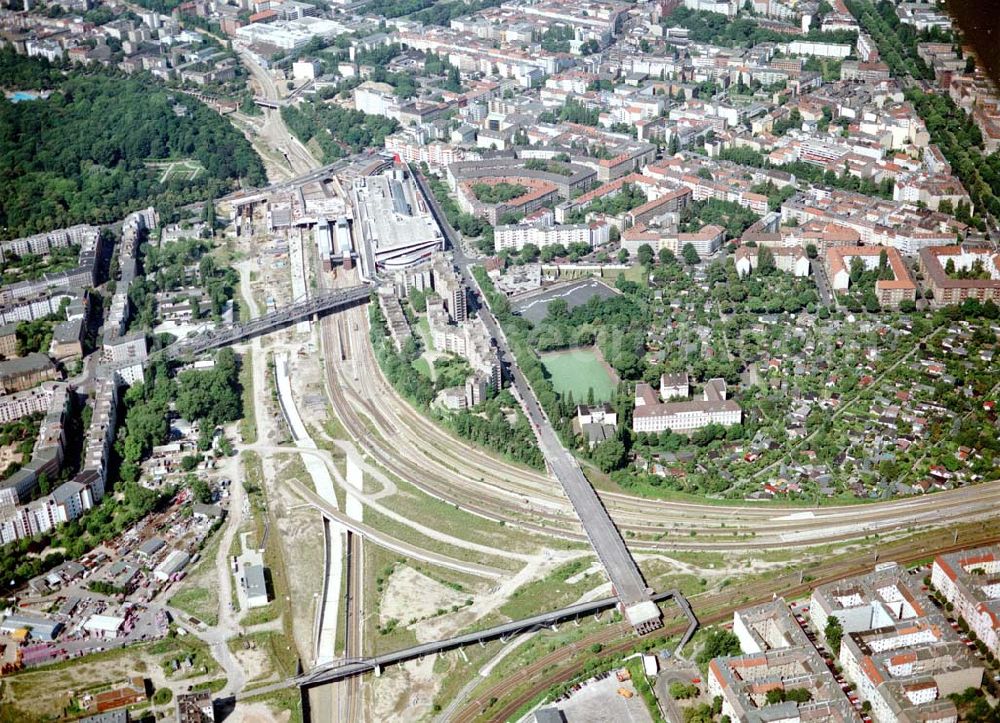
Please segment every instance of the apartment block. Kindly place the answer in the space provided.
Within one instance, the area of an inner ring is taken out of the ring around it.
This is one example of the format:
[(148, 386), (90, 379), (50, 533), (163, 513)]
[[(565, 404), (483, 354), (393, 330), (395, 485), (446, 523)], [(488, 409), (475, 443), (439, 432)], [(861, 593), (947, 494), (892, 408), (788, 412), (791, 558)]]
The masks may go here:
[(906, 263), (898, 251), (891, 247), (851, 247), (830, 247), (826, 253), (826, 268), (833, 290), (842, 293), (847, 291), (851, 284), (851, 264), (855, 258), (860, 259), (866, 270), (877, 269), (884, 252), (893, 277), (889, 279), (880, 279), (875, 282), (875, 292), (880, 305), (896, 309), (903, 300), (915, 301), (917, 285)]
[(8, 423), (29, 415), (48, 410), (58, 387), (62, 386), (57, 382), (46, 382), (33, 388), (11, 394), (0, 395), (0, 424)]
[[(965, 299), (972, 298), (983, 302), (989, 300), (1000, 303), (1000, 255), (988, 247), (965, 244), (924, 248), (919, 253), (920, 268), (932, 296), (931, 305), (935, 307), (962, 303)], [(959, 272), (978, 270), (971, 278), (958, 278)], [(951, 273), (947, 272), (949, 267), (955, 270)]]
[(9, 255), (23, 256), (30, 255), (43, 256), (49, 254), (52, 250), (77, 245), (90, 248), (96, 246), (100, 232), (97, 227), (85, 224), (70, 227), (37, 234), (30, 236), (0, 242), (0, 262), (5, 261)]
[(995, 657), (1000, 657), (1000, 545), (968, 550), (937, 556), (932, 567), (931, 582), (954, 607), (955, 613), (967, 623), (970, 629), (986, 646)]
[(434, 288), (438, 295), (427, 298), (427, 317), (432, 343), (436, 350), (454, 354), (466, 358), (472, 369), (472, 374), (467, 378), (463, 388), (455, 388), (442, 391), (441, 401), (446, 408), (455, 409), (472, 407), (484, 400), (490, 392), (500, 389), (502, 382), (502, 370), (495, 344), (486, 327), (479, 318), (469, 318), (467, 307), (467, 290), (446, 256), (436, 253), (431, 262)]
[(810, 614), (814, 626), (822, 633), (833, 616), (839, 619), (843, 634), (838, 657), (847, 678), (854, 682), (860, 699), (870, 704), (872, 717), (879, 723), (957, 721), (957, 712), (948, 695), (981, 685), (984, 668), (971, 654), (920, 586), (919, 579), (894, 562), (877, 566), (872, 573), (820, 586), (811, 597)]
[(935, 613), (928, 616), (870, 630), (847, 633), (843, 640), (839, 659), (846, 676), (856, 684), (859, 698), (870, 703), (872, 718), (879, 723), (899, 723), (935, 721), (950, 723), (958, 721), (957, 709), (947, 696), (982, 686), (984, 669), (982, 664), (972, 656), (942, 615)]
[(17, 356), (17, 322), (9, 322), (11, 323), (0, 324), (0, 360), (12, 358)]
[(817, 630), (822, 634), (832, 616), (837, 618), (845, 634), (889, 626), (902, 622), (918, 619), (934, 612), (935, 608), (927, 594), (920, 589), (919, 580), (908, 573), (906, 569), (894, 563), (887, 563), (876, 568), (872, 573), (820, 586), (812, 594), (810, 604), (810, 617)]
[[(775, 267), (779, 270), (797, 277), (807, 277), (810, 272), (810, 264), (808, 256), (802, 247), (780, 248), (770, 249)], [(758, 266), (761, 247), (739, 246), (734, 255), (735, 265), (740, 278), (747, 276)]]
[(0, 362), (0, 393), (7, 394), (26, 390), (43, 382), (56, 379), (58, 375), (54, 364), (46, 355), (35, 352), (23, 357)]
[(591, 247), (602, 245), (608, 242), (610, 235), (610, 226), (606, 222), (595, 222), (590, 223), (561, 225), (553, 225), (549, 223), (526, 223), (496, 226), (494, 234), (495, 246), (498, 251), (505, 250), (520, 251), (526, 244), (532, 244), (540, 248), (556, 245), (561, 245), (567, 248), (573, 244), (585, 244)]
[(722, 714), (734, 721), (749, 723), (772, 723), (776, 721), (807, 721), (858, 722), (860, 718), (826, 664), (790, 612), (785, 601), (779, 598), (769, 603), (735, 612), (733, 618), (733, 631), (739, 639), (743, 655), (715, 659), (710, 662), (707, 681), (710, 696), (722, 698)]

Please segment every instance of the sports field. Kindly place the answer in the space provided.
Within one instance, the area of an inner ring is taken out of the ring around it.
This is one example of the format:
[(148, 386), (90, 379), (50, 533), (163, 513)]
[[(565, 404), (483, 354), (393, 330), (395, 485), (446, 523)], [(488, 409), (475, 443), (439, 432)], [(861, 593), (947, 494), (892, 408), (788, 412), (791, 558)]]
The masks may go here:
[(610, 400), (614, 390), (614, 383), (608, 372), (602, 364), (594, 350), (581, 348), (569, 351), (548, 353), (541, 356), (541, 360), (551, 379), (556, 391), (563, 395), (571, 391), (575, 402), (587, 402), (589, 388), (593, 388), (595, 400), (600, 401)]

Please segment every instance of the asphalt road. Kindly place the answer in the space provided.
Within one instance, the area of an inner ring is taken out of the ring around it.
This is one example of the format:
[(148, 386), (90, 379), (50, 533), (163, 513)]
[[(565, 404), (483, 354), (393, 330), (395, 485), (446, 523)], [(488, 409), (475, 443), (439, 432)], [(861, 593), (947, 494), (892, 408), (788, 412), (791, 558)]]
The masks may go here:
[[(649, 599), (647, 586), (618, 529), (573, 456), (565, 449), (540, 405), (532, 388), (520, 369), (503, 332), (492, 313), (483, 303), (478, 309), (480, 318), (497, 344), (501, 360), (512, 382), (515, 393), (535, 430), (540, 449), (550, 470), (559, 481), (578, 516), (591, 545), (595, 550), (617, 594), (624, 604), (629, 605)], [(418, 181), (425, 196), (433, 208), (454, 252), (454, 259), (469, 289), (479, 288), (470, 270), (471, 260), (465, 255), (461, 240), (448, 223), (436, 200), (422, 177), (418, 176)], [(484, 298), (480, 292), (477, 297)]]

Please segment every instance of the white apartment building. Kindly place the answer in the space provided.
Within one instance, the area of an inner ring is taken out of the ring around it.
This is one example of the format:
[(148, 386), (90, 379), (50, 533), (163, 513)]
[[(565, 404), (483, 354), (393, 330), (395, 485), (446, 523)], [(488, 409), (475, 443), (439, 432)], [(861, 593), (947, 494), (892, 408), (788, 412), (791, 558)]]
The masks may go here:
[(100, 231), (97, 227), (85, 224), (80, 224), (74, 226), (1, 242), (0, 243), (0, 261), (3, 261), (6, 255), (11, 254), (22, 256), (30, 254), (35, 255), (45, 255), (54, 249), (77, 245), (83, 248), (95, 248)]
[(398, 120), (399, 116), (400, 104), (392, 86), (386, 83), (371, 81), (366, 81), (354, 89), (354, 101), (355, 109), (369, 114), (391, 118)]
[(593, 222), (591, 223), (564, 225), (551, 225), (543, 223), (504, 225), (496, 227), (494, 233), (495, 246), (498, 251), (503, 250), (521, 251), (527, 243), (541, 248), (554, 245), (561, 245), (568, 248), (571, 244), (584, 243), (591, 247), (602, 245), (608, 242), (610, 237), (610, 225), (605, 222)]
[(1000, 657), (1000, 546), (994, 546), (963, 551), (937, 556), (933, 564), (931, 578), (932, 583), (953, 606), (957, 615), (965, 620), (972, 632), (984, 643), (994, 656)]
[(45, 412), (50, 408), (54, 395), (59, 383), (55, 382), (47, 382), (30, 389), (6, 395), (0, 395), (0, 424), (5, 424), (19, 419), (26, 416), (40, 412)]
[[(780, 248), (770, 248), (777, 269), (797, 277), (807, 277), (810, 272), (810, 264), (808, 256), (802, 247)], [(761, 247), (740, 246), (734, 255), (736, 269), (740, 277), (746, 277), (758, 266)]]
[(683, 4), (687, 8), (692, 10), (718, 13), (723, 14), (729, 17), (736, 17), (741, 4), (738, 0), (684, 0)]
[(384, 143), (386, 150), (395, 154), (403, 161), (414, 163), (426, 163), (433, 168), (443, 169), (454, 163), (467, 160), (476, 160), (480, 157), (478, 153), (440, 141), (424, 142), (414, 134), (410, 133), (410, 129), (406, 129), (386, 137)]

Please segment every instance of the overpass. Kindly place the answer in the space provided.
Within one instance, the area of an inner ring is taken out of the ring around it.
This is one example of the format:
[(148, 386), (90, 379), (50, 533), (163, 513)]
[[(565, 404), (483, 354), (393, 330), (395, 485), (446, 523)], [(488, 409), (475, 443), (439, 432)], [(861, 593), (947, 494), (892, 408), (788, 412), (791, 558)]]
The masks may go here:
[(253, 188), (237, 191), (219, 199), (232, 205), (235, 209), (265, 201), (272, 195), (291, 192), (308, 183), (332, 180), (337, 174), (351, 175), (351, 165), (369, 163), (360, 171), (368, 176), (377, 173), (393, 163), (393, 156), (384, 152), (366, 151), (320, 167), (291, 179), (272, 184), (262, 188)]
[[(521, 403), (526, 415), (535, 429), (539, 446), (550, 472), (557, 478), (579, 517), (587, 537), (598, 556), (625, 610), (626, 616), (640, 634), (661, 626), (660, 611), (651, 601), (650, 592), (639, 568), (629, 552), (621, 535), (599, 497), (572, 454), (565, 449), (526, 378), (521, 371), (499, 324), (486, 305), (479, 307), (480, 317), (498, 346), (498, 351), (512, 381), (512, 391)], [(478, 286), (470, 271), (473, 262), (465, 256), (460, 237), (450, 225), (423, 177), (411, 165), (410, 169), (428, 205), (452, 246), (456, 262), (468, 287), (476, 290)]]
[(273, 100), (259, 96), (255, 96), (253, 100), (255, 104), (261, 107), (272, 109), (279, 109), (283, 105), (282, 102)]
[[(274, 684), (253, 689), (243, 695), (247, 697), (254, 697), (293, 686), (308, 689), (373, 671), (378, 673), (386, 667), (426, 656), (492, 640), (506, 640), (514, 636), (535, 630), (553, 627), (559, 623), (614, 609), (619, 603), (618, 597), (611, 597), (589, 602), (579, 603), (557, 610), (502, 624), (481, 630), (437, 641), (420, 644), (386, 654), (363, 658), (337, 660), (318, 667), (313, 670)], [(698, 626), (698, 622), (685, 598), (676, 589), (649, 596), (650, 601), (654, 604), (673, 599), (678, 603), (689, 624), (675, 650), (679, 652), (690, 640)]]
[(205, 332), (176, 342), (164, 348), (161, 353), (168, 359), (175, 359), (188, 355), (193, 355), (253, 338), (312, 316), (365, 303), (369, 300), (371, 289), (367, 284), (353, 287), (328, 291), (294, 303), (243, 323), (235, 324), (228, 328)]

